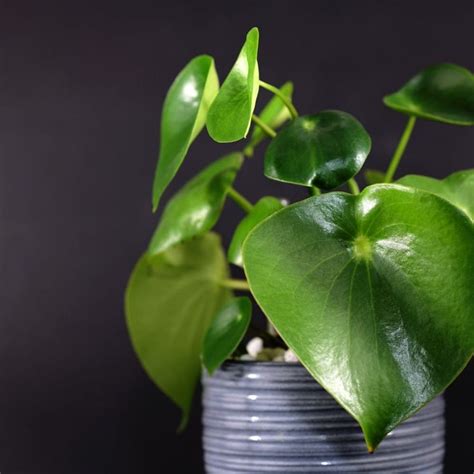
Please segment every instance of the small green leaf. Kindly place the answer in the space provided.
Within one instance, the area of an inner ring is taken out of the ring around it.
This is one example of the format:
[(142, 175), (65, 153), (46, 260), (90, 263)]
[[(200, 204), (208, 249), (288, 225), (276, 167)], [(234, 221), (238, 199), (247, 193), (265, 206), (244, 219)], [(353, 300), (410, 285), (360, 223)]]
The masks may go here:
[(263, 220), (277, 211), (283, 208), (284, 206), (280, 200), (274, 197), (268, 196), (262, 198), (254, 205), (252, 209), (240, 222), (235, 231), (230, 245), (228, 251), (228, 261), (238, 266), (242, 266), (242, 245), (250, 231)]
[(214, 162), (203, 170), (183, 187), (170, 201), (166, 207), (158, 227), (155, 232), (150, 243), (148, 251), (150, 255), (158, 254), (175, 244), (210, 230), (216, 223), (221, 213), (228, 191), (234, 180), (243, 160), (242, 153), (232, 153)]
[(218, 313), (212, 322), (204, 338), (202, 353), (202, 361), (210, 375), (228, 358), (231, 356), (245, 335), (251, 319), (252, 307), (251, 300), (247, 297), (232, 298)]
[[(291, 117), (287, 107), (278, 96), (274, 95), (270, 101), (268, 102), (259, 115), (260, 120), (273, 129), (277, 129), (279, 127)], [(264, 139), (268, 137), (263, 130), (258, 126), (254, 126), (252, 132), (249, 143), (246, 149), (254, 151), (252, 150)], [(281, 93), (291, 100), (293, 92), (293, 82), (286, 82), (280, 89)]]
[(191, 144), (205, 125), (208, 110), (218, 92), (219, 84), (213, 58), (206, 55), (201, 55), (191, 60), (178, 75), (167, 93), (162, 112), (160, 138), (160, 151), (153, 186), (153, 211), (157, 209), (161, 197), (164, 191), (174, 177), (185, 157)]
[(374, 184), (383, 183), (385, 180), (385, 173), (379, 170), (367, 169), (364, 173), (364, 175), (366, 182), (370, 185)]
[(271, 142), (265, 153), (264, 173), (267, 177), (276, 180), (306, 186), (314, 186), (324, 189), (336, 188), (359, 172), (371, 148), (371, 141), (370, 137), (364, 128), (354, 117), (347, 113), (339, 111), (324, 111), (317, 114), (299, 117), (293, 120), (284, 127)]
[(182, 409), (183, 416), (181, 426), (185, 424), (188, 417), (194, 391), (199, 376), (201, 365), (200, 356), (203, 339), (212, 319), (216, 313), (231, 296), (231, 293), (220, 285), (221, 280), (228, 278), (229, 272), (221, 246), (219, 237), (215, 234), (210, 233), (169, 249), (158, 256), (152, 257), (146, 254), (139, 260), (129, 280), (125, 297), (125, 310), (128, 329), (134, 349), (144, 369), (157, 386), (176, 404)]
[(468, 69), (452, 64), (440, 64), (426, 68), (414, 77), (398, 91), (390, 95), (384, 97), (383, 102), (390, 108), (406, 114), (426, 119), (458, 125), (474, 125), (474, 76)]
[(403, 185), (412, 187), (430, 192), (439, 196), (450, 202), (465, 213), (474, 221), (474, 169), (460, 171), (455, 173), (442, 180), (416, 175), (408, 175), (398, 180), (397, 183)]
[(243, 261), (251, 292), (280, 335), (310, 372), (361, 425), (370, 451), (374, 450), (384, 437), (401, 422), (445, 390), (467, 364), (474, 351), (474, 307), (472, 303), (474, 248), (474, 225), (466, 216), (445, 200), (427, 192), (397, 185), (375, 185), (366, 188), (358, 195), (336, 192), (314, 197), (287, 207), (266, 219), (251, 232), (244, 243)]
[(217, 142), (224, 143), (237, 141), (247, 136), (259, 89), (259, 73), (257, 60), (259, 40), (259, 32), (257, 28), (252, 28), (247, 35), (246, 41), (241, 50), (236, 62), (224, 82), (218, 94), (209, 111), (207, 122), (207, 128), (210, 136)]

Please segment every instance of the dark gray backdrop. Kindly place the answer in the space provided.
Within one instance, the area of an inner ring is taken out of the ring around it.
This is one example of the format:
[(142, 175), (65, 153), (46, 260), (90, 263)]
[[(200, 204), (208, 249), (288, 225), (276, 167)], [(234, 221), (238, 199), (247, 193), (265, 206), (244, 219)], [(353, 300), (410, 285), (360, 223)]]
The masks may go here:
[[(179, 438), (174, 435), (179, 413), (144, 375), (131, 350), (123, 322), (122, 295), (129, 271), (145, 246), (158, 218), (150, 214), (150, 193), (157, 149), (160, 108), (168, 86), (181, 67), (194, 55), (205, 52), (214, 55), (222, 78), (228, 70), (249, 27), (261, 27), (260, 65), (262, 78), (277, 85), (291, 78), (296, 84), (295, 102), (302, 113), (337, 107), (355, 114), (372, 134), (374, 144), (369, 163), (373, 168), (386, 165), (406, 119), (382, 106), (381, 96), (395, 89), (419, 69), (434, 62), (452, 61), (473, 69), (473, 2), (373, 2), (353, 1), (184, 3), (176, 0), (165, 6), (157, 2), (0, 2), (0, 262), (2, 273), (0, 292), (0, 466), (1, 473), (198, 473), (202, 471), (198, 398), (189, 430)], [(473, 165), (474, 130), (419, 121), (399, 173), (411, 171), (442, 177), (455, 170)], [(472, 414), (474, 372), (471, 366), (448, 391), (448, 473), (472, 473), (472, 438), (464, 428)], [(246, 164), (236, 184), (251, 200), (266, 192), (295, 199), (304, 195), (300, 189), (267, 181), (261, 175), (262, 161), (258, 158)], [(224, 152), (203, 135), (196, 143), (171, 192), (206, 163)], [(218, 227), (228, 238), (241, 214), (231, 203)]]

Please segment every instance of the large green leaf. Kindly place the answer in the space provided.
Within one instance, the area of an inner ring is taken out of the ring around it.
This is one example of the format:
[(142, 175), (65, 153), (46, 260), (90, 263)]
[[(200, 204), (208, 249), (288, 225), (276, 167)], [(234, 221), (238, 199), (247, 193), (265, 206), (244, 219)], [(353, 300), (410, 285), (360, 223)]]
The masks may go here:
[[(291, 117), (287, 107), (278, 96), (274, 95), (270, 101), (268, 102), (259, 115), (260, 120), (273, 129), (275, 129), (279, 127)], [(259, 126), (255, 125), (253, 128), (249, 143), (246, 148), (248, 156), (253, 154), (253, 150), (261, 141), (267, 137), (264, 131)], [(281, 86), (280, 91), (286, 97), (291, 100), (293, 92), (293, 82), (287, 82)]]
[(474, 226), (467, 217), (446, 201), (426, 192), (396, 185), (373, 185), (356, 196), (338, 192), (311, 198), (283, 209), (264, 221), (251, 232), (244, 244), (244, 266), (252, 293), (281, 336), (309, 371), (361, 425), (369, 448), (373, 450), (392, 429), (444, 390), (467, 364), (474, 350), (474, 306), (472, 302), (474, 283)]
[(227, 358), (229, 358), (238, 346), (245, 334), (250, 323), (252, 311), (252, 305), (249, 297), (240, 297), (233, 299), (229, 302), (221, 309), (213, 320), (204, 338), (202, 353), (202, 362), (211, 375)]
[(399, 184), (409, 186), (427, 191), (435, 194), (447, 200), (456, 206), (468, 215), (474, 221), (474, 169), (460, 171), (455, 173), (442, 180), (416, 175), (407, 175), (396, 182)]
[(225, 143), (237, 141), (247, 136), (259, 89), (259, 73), (257, 60), (259, 40), (259, 32), (257, 28), (252, 28), (249, 32), (235, 64), (230, 71), (209, 111), (207, 122), (207, 128), (210, 136), (217, 142)]
[(274, 197), (268, 196), (262, 198), (254, 205), (252, 209), (240, 222), (235, 231), (230, 245), (228, 251), (228, 261), (238, 266), (242, 266), (242, 245), (250, 231), (259, 223), (264, 219), (284, 207), (284, 206), (280, 200)]
[(299, 117), (293, 120), (283, 128), (271, 142), (266, 151), (265, 155), (264, 172), (267, 177), (280, 181), (307, 186), (315, 186), (325, 189), (335, 188), (342, 184), (359, 172), (371, 148), (371, 141), (370, 137), (362, 125), (352, 115), (339, 111), (324, 111), (317, 114)]
[(139, 260), (129, 280), (125, 298), (125, 307), (128, 330), (136, 353), (147, 374), (168, 397), (182, 409), (183, 416), (181, 426), (184, 426), (188, 417), (194, 390), (199, 377), (201, 364), (200, 357), (202, 341), (212, 319), (216, 313), (231, 296), (229, 292), (219, 284), (221, 280), (228, 278), (228, 268), (218, 235), (210, 233), (171, 248), (158, 256), (152, 257), (146, 254)]
[(216, 223), (220, 215), (228, 192), (242, 163), (243, 157), (241, 153), (232, 153), (212, 163), (185, 185), (169, 202), (165, 209), (159, 225), (153, 236), (148, 249), (149, 254), (157, 254), (175, 244), (210, 230)]
[(219, 84), (213, 58), (206, 55), (201, 55), (191, 60), (178, 75), (167, 93), (162, 112), (161, 123), (159, 156), (153, 186), (153, 210), (157, 209), (162, 194), (175, 175), (182, 163), (192, 142), (200, 132), (205, 124), (208, 110), (218, 92)]
[(474, 76), (468, 69), (452, 64), (439, 64), (427, 68), (415, 76), (398, 91), (383, 98), (384, 103), (389, 107), (400, 112), (426, 119), (459, 125), (474, 125)]

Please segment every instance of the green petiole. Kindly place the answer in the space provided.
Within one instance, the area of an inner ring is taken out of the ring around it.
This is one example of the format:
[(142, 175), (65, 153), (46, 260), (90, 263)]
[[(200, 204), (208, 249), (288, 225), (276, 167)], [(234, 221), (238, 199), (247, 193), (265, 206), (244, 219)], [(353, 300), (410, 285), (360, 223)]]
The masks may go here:
[(232, 279), (225, 279), (220, 282), (221, 286), (222, 286), (226, 288), (237, 290), (249, 291), (250, 290), (248, 282), (246, 280)]
[(229, 187), (228, 192), (228, 196), (240, 207), (246, 212), (249, 213), (253, 208), (253, 206), (250, 201), (249, 201), (232, 187)]
[(416, 116), (410, 116), (404, 131), (397, 147), (392, 158), (386, 173), (384, 181), (386, 183), (392, 182), (394, 176), (407, 145), (413, 130), (416, 120)]
[(283, 94), (281, 92), (278, 88), (270, 84), (260, 80), (259, 85), (263, 88), (271, 92), (277, 96), (278, 96), (288, 109), (292, 118), (293, 119), (297, 117), (298, 117), (298, 113), (291, 100)]
[(252, 121), (264, 131), (269, 137), (274, 138), (276, 137), (277, 133), (269, 126), (262, 121), (257, 115), (253, 114), (252, 117)]
[(360, 189), (358, 185), (358, 184), (354, 178), (350, 178), (347, 183), (351, 192), (351, 193), (355, 195), (360, 193)]

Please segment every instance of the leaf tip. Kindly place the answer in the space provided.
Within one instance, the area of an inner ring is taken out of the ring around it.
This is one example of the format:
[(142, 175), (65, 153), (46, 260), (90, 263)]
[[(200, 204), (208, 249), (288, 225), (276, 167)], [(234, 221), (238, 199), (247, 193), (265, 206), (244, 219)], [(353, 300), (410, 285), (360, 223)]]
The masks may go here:
[(176, 433), (178, 434), (182, 434), (185, 430), (188, 424), (189, 418), (189, 413), (183, 409), (183, 410), (179, 426), (178, 427)]
[(206, 369), (208, 375), (211, 376), (213, 375), (216, 369), (216, 367), (213, 367), (209, 365), (205, 365), (205, 369)]
[(286, 81), (281, 88), (284, 89), (286, 88), (287, 90), (288, 96), (291, 98), (292, 95), (294, 90), (294, 85), (293, 81)]
[(358, 419), (358, 422), (361, 427), (363, 434), (368, 453), (371, 454), (375, 453), (376, 450), (380, 444), (385, 438), (390, 431), (387, 426), (381, 426), (377, 429), (368, 425), (361, 423)]
[(214, 58), (211, 55), (207, 54), (202, 54), (195, 57), (194, 60), (205, 60), (211, 62), (209, 63), (214, 62)]
[(157, 210), (158, 209), (161, 198), (161, 193), (154, 190), (152, 196), (152, 211), (154, 214)]
[[(210, 363), (207, 357), (205, 349), (205, 345), (203, 341), (203, 348), (200, 357), (202, 365), (205, 370), (209, 376), (212, 376), (215, 370)], [(204, 342), (205, 341), (207, 337), (207, 333), (204, 338)]]
[(365, 443), (369, 454), (374, 454), (377, 447), (379, 443), (376, 443), (372, 440), (367, 438), (367, 436), (365, 436)]
[(247, 36), (248, 37), (252, 35), (256, 35), (258, 39), (259, 35), (259, 28), (255, 26), (248, 31)]

